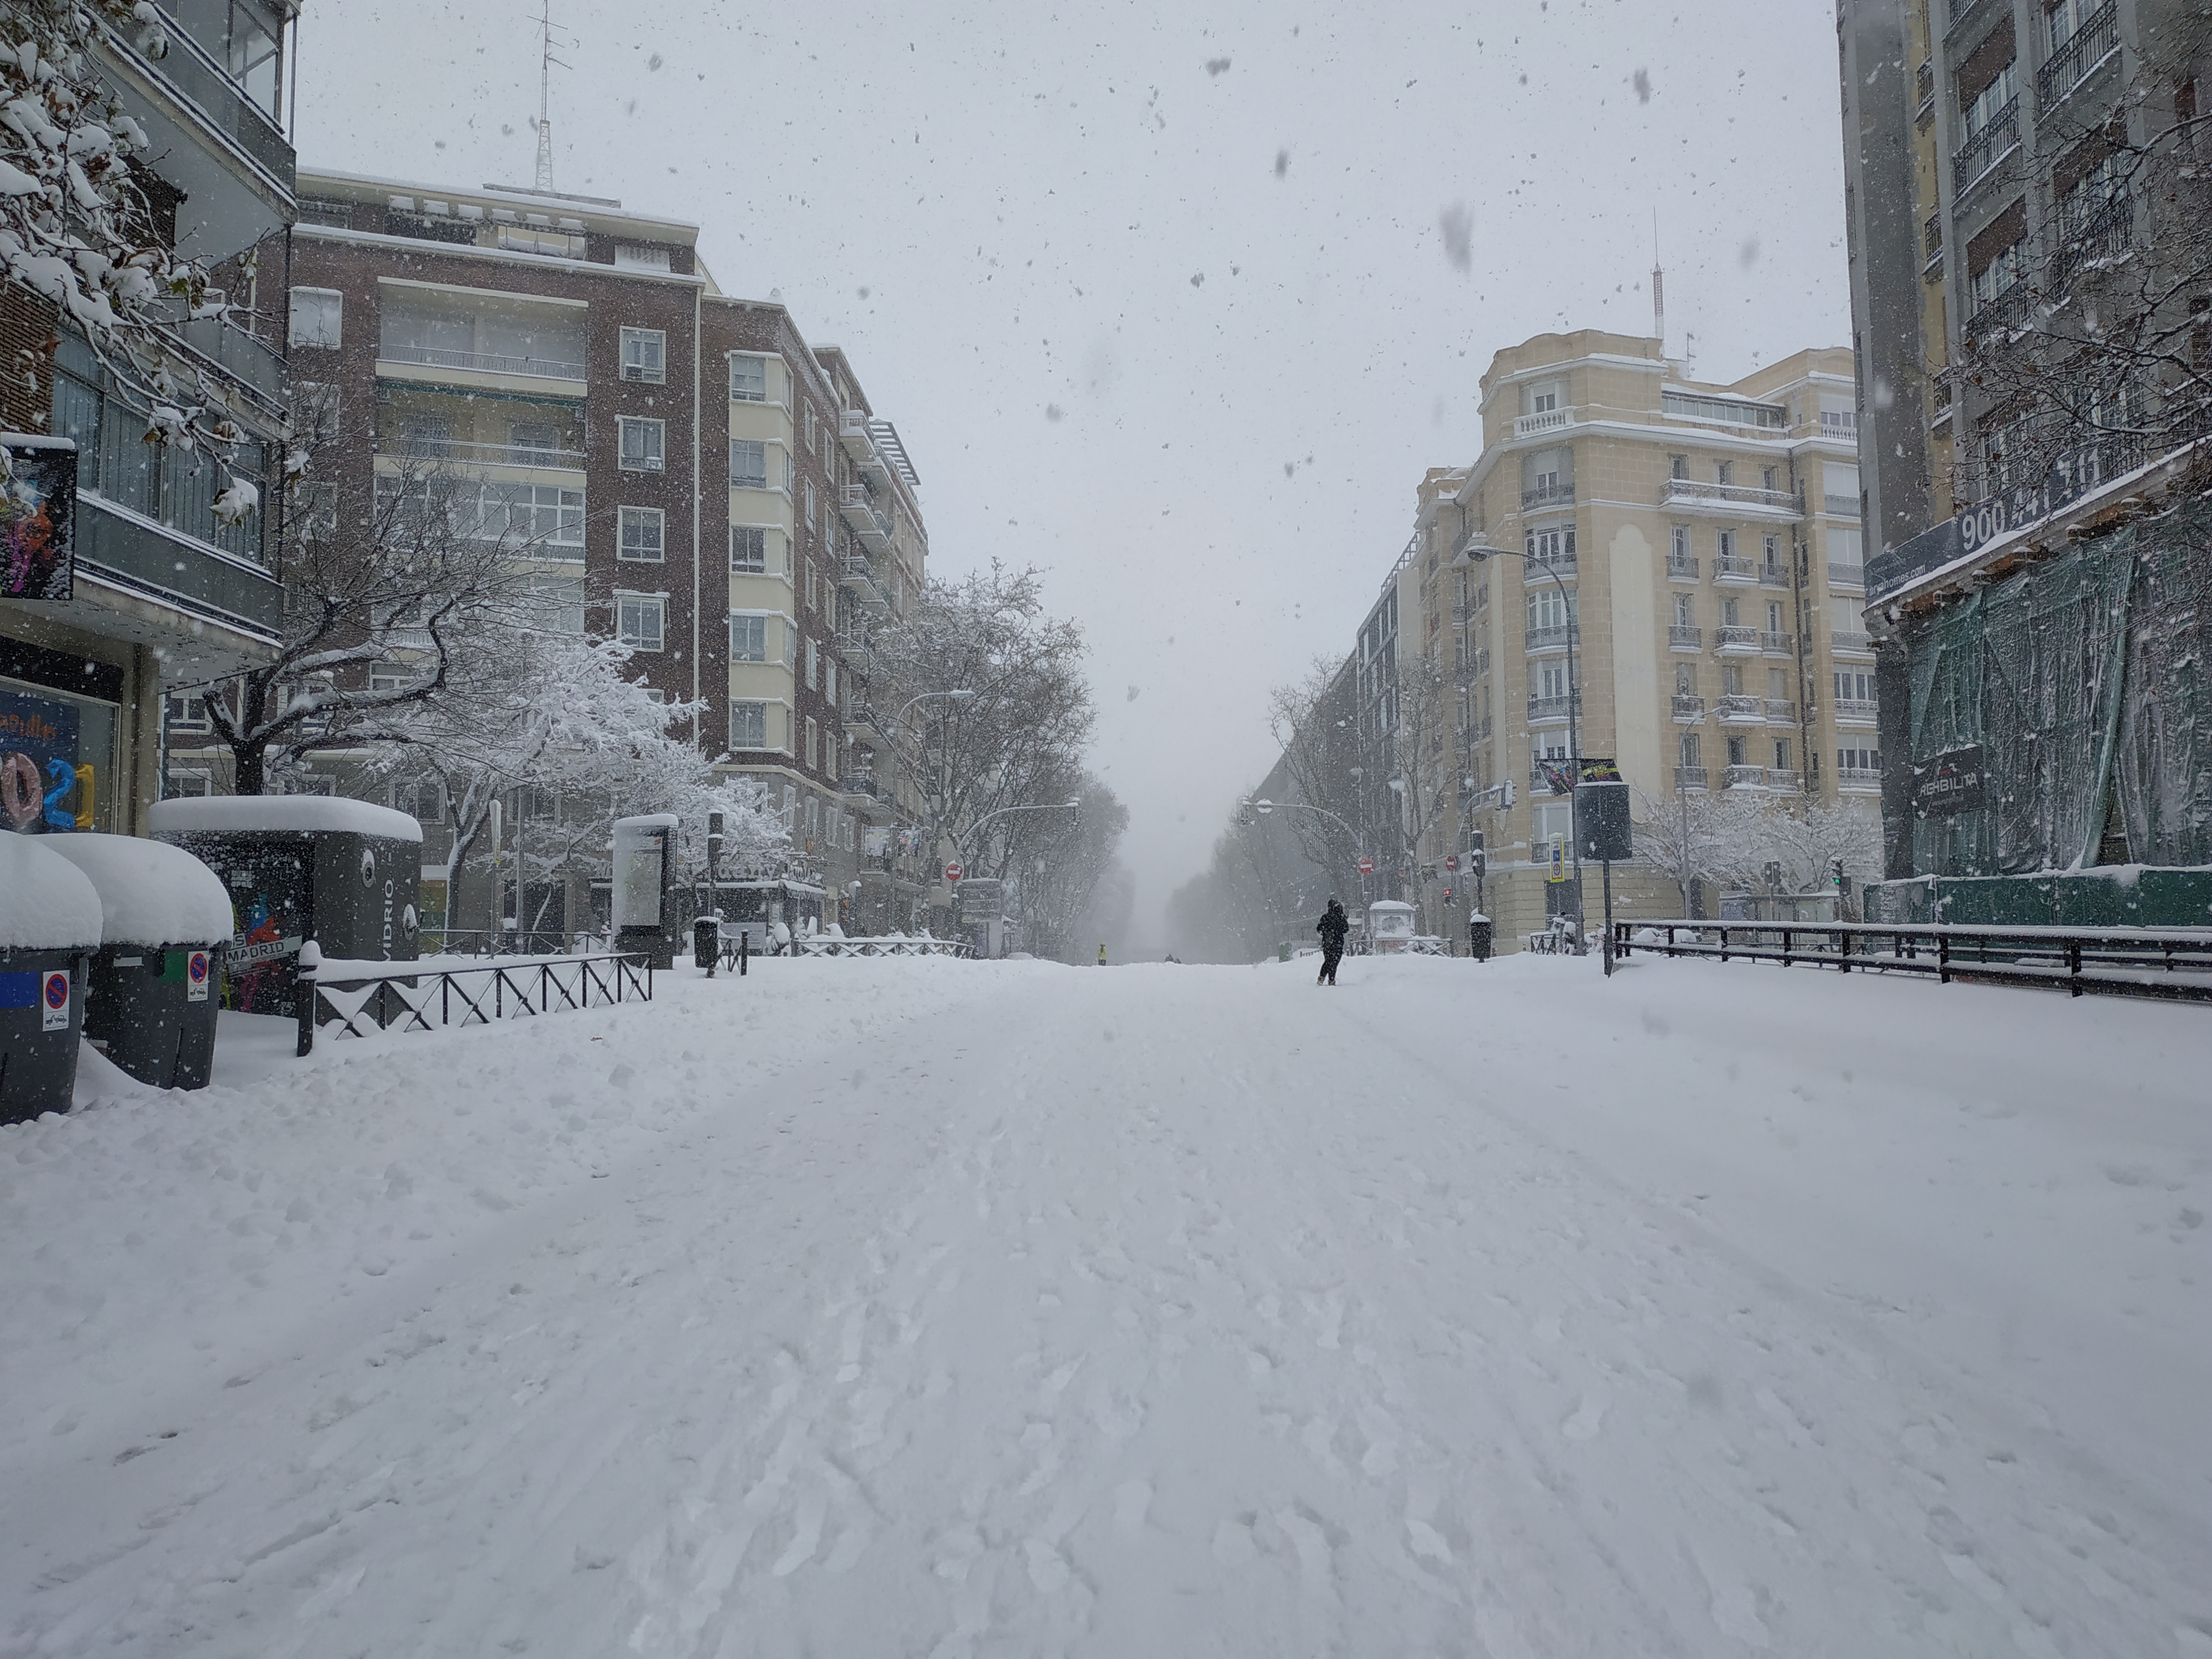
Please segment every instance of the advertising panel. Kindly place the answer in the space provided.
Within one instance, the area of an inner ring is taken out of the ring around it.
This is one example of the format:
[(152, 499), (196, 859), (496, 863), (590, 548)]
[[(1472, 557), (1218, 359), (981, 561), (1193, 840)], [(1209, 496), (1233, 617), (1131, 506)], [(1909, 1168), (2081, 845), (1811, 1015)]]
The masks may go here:
[(82, 759), (81, 709), (73, 702), (0, 688), (0, 828), (23, 834), (58, 833), (93, 827), (96, 769)]
[(76, 487), (76, 453), (68, 441), (12, 438), (0, 445), (0, 599), (66, 601), (73, 597), (73, 540)]

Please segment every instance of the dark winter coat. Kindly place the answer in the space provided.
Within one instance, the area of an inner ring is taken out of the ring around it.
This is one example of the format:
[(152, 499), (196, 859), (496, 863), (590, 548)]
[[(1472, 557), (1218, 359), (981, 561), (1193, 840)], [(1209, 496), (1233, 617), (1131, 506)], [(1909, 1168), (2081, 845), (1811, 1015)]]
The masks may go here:
[(1348, 917), (1340, 905), (1332, 904), (1324, 913), (1316, 926), (1325, 953), (1341, 954), (1350, 922)]

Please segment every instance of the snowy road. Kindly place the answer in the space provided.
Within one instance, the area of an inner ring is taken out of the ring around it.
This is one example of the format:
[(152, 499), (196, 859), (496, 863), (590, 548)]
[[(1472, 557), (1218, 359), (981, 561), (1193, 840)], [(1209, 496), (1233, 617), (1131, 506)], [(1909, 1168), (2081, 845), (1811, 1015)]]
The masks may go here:
[(2211, 1018), (2203, 1012), (1705, 963), (1638, 963), (1608, 985), (1590, 964), (1524, 957), (1497, 964), (1352, 963), (1333, 995), (1297, 968), (1087, 969), (935, 963), (772, 964), (742, 986), (678, 977), (652, 1007), (337, 1053), (185, 1103), (141, 1097), (0, 1134), (1, 1655), (2212, 1655)]

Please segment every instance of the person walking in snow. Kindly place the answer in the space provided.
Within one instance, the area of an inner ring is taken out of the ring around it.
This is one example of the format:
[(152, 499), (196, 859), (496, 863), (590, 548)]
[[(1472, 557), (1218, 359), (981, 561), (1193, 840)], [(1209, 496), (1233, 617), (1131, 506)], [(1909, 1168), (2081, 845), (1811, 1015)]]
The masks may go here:
[(1339, 963), (1343, 953), (1349, 923), (1347, 915), (1340, 900), (1333, 895), (1316, 928), (1322, 940), (1322, 961), (1316, 983), (1334, 986)]

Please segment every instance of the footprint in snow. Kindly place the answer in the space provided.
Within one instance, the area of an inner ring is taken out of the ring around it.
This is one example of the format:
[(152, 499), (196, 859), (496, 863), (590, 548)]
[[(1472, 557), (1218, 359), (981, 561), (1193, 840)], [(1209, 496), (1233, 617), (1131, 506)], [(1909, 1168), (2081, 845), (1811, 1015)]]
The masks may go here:
[(1600, 1431), (1607, 1402), (1602, 1394), (1593, 1392), (1584, 1395), (1576, 1412), (1562, 1424), (1561, 1433), (1571, 1441), (1587, 1442), (1595, 1438)]

